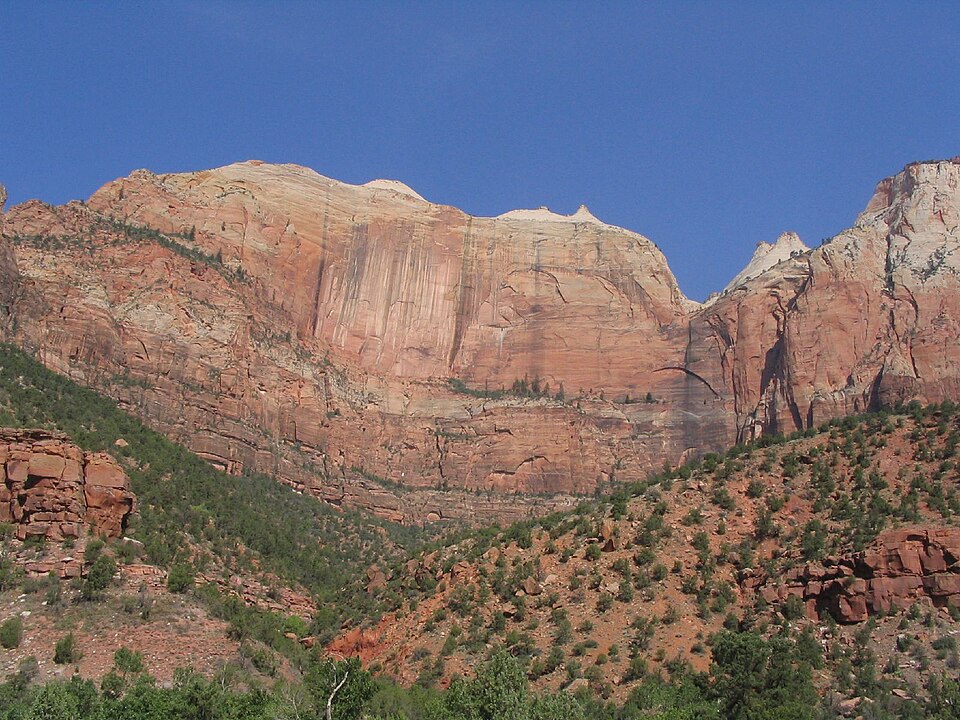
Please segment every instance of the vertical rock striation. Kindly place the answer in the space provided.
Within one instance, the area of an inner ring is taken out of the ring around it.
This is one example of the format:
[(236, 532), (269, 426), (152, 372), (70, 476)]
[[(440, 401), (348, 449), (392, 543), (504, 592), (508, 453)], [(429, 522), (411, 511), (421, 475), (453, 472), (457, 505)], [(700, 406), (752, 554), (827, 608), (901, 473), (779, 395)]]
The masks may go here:
[[(800, 429), (832, 416), (907, 399), (957, 398), (957, 229), (959, 160), (914, 164), (882, 183), (854, 227), (812, 251), (789, 233), (772, 245), (761, 244), (749, 266), (718, 296), (701, 305), (685, 299), (657, 246), (639, 234), (605, 224), (583, 208), (568, 216), (540, 208), (483, 219), (426, 200), (395, 180), (349, 186), (297, 166), (246, 162), (204, 172), (164, 175), (141, 171), (107, 184), (87, 201), (54, 208), (33, 201), (7, 211), (1, 232), (16, 248), (20, 279), (1, 280), (18, 323), (7, 334), (58, 371), (111, 394), (132, 411), (226, 470), (256, 469), (329, 501), (366, 506), (395, 519), (470, 517), (478, 512), (508, 520), (565, 503), (531, 496), (590, 492), (610, 482), (642, 478), (654, 467), (765, 432)], [(0, 255), (0, 273), (16, 269), (11, 255)]]

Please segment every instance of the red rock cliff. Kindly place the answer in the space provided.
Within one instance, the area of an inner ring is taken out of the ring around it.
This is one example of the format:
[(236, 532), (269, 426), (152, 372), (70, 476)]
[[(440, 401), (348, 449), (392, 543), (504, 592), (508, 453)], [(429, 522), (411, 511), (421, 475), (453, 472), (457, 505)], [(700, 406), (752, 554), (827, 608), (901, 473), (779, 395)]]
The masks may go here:
[[(401, 184), (378, 181), (362, 187), (336, 182), (304, 168), (249, 162), (204, 172), (160, 176), (141, 170), (105, 186), (86, 203), (54, 208), (33, 202), (10, 209), (2, 232), (16, 244), (21, 283), (13, 338), (57, 370), (110, 393), (145, 419), (225, 469), (256, 468), (332, 502), (359, 504), (396, 519), (484, 516), (510, 520), (531, 511), (529, 495), (588, 492), (609, 481), (635, 479), (690, 452), (714, 450), (757, 432), (805, 427), (828, 417), (914, 396), (929, 401), (958, 396), (955, 259), (959, 163), (916, 164), (883, 184), (855, 226), (814, 251), (805, 251), (795, 236), (764, 250), (721, 296), (701, 306), (684, 299), (660, 251), (646, 237), (601, 223), (584, 209), (565, 217), (542, 209), (480, 219), (424, 200)], [(496, 394), (523, 380), (540, 388), (536, 398)], [(112, 223), (110, 217), (162, 230), (164, 240)], [(534, 512), (570, 501), (540, 501)]]

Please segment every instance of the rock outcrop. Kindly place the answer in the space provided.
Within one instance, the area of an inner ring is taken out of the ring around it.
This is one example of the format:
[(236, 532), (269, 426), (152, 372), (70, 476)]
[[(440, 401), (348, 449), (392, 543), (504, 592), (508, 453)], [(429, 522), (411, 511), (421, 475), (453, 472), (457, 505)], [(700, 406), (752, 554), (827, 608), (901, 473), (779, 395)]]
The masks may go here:
[(10, 295), (16, 322), (6, 334), (54, 369), (108, 393), (156, 427), (229, 472), (256, 469), (333, 503), (359, 505), (399, 521), (471, 518), (510, 520), (567, 505), (571, 495), (646, 476), (652, 469), (759, 434), (805, 428), (834, 416), (915, 398), (928, 402), (960, 397), (959, 289), (956, 258), (960, 160), (915, 164), (882, 184), (854, 227), (812, 251), (791, 234), (760, 248), (750, 266), (719, 296), (701, 306), (683, 297), (660, 251), (646, 237), (599, 221), (585, 207), (567, 217), (542, 208), (482, 218), (429, 202), (396, 180), (348, 186), (297, 166), (248, 162), (197, 173), (156, 175), (143, 170), (106, 185), (87, 201), (54, 208), (32, 201), (3, 215), (3, 235), (16, 246), (21, 290)]
[(852, 623), (865, 621), (872, 615), (907, 609), (919, 600), (926, 599), (935, 607), (953, 606), (960, 607), (960, 528), (913, 528), (889, 531), (880, 535), (866, 551), (827, 561), (823, 564), (808, 563), (789, 571), (781, 584), (767, 584), (761, 591), (767, 601), (781, 601), (792, 595), (802, 598), (811, 617), (822, 618), (829, 614), (839, 622)]
[(373, 630), (368, 630), (360, 628), (356, 628), (348, 631), (334, 640), (326, 647), (326, 651), (338, 659), (353, 657), (359, 657), (362, 661), (367, 662), (376, 655), (382, 641), (381, 636)]
[(62, 436), (43, 430), (22, 430), (0, 429), (0, 467), (3, 471), (0, 486), (0, 523), (13, 523), (18, 539), (38, 536), (53, 540), (82, 537), (89, 533), (106, 538), (116, 538), (121, 536), (134, 509), (134, 499), (128, 477), (112, 457), (103, 453), (85, 452)]

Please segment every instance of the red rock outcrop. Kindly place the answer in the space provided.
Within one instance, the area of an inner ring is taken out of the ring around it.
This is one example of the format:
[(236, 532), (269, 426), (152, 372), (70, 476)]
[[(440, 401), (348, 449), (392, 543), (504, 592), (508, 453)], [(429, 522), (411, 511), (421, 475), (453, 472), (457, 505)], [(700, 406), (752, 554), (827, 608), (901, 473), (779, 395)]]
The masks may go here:
[(381, 635), (374, 630), (355, 628), (338, 637), (327, 646), (327, 651), (335, 657), (340, 658), (358, 657), (365, 662), (376, 656), (382, 641)]
[(821, 617), (830, 614), (839, 622), (852, 623), (864, 621), (874, 614), (906, 609), (922, 598), (926, 598), (936, 607), (952, 605), (960, 608), (960, 528), (915, 528), (893, 530), (881, 534), (868, 550), (819, 564), (809, 563), (789, 571), (780, 585), (766, 584), (761, 591), (767, 601), (784, 600), (792, 594), (804, 599), (810, 616)]
[(0, 522), (13, 523), (18, 539), (36, 536), (57, 540), (80, 537), (88, 532), (105, 538), (120, 538), (134, 509), (134, 498), (127, 476), (116, 462), (107, 454), (85, 452), (60, 435), (41, 430), (22, 430), (0, 429), (0, 467), (3, 471), (0, 486)]
[[(536, 496), (590, 492), (613, 481), (638, 479), (664, 464), (760, 433), (808, 427), (830, 417), (901, 400), (960, 398), (960, 291), (956, 250), (960, 197), (960, 160), (912, 165), (882, 184), (854, 227), (810, 252), (793, 235), (761, 248), (751, 265), (721, 295), (702, 305), (685, 300), (658, 248), (641, 235), (602, 223), (584, 209), (564, 217), (542, 209), (481, 219), (425, 200), (398, 182), (350, 186), (296, 166), (247, 162), (203, 172), (158, 176), (143, 170), (106, 185), (87, 202), (53, 208), (33, 201), (7, 211), (2, 231), (16, 246), (21, 290), (11, 295), (17, 325), (6, 334), (56, 370), (112, 395), (147, 421), (225, 470), (257, 469), (330, 502), (363, 506), (396, 520), (467, 518), (510, 520), (570, 504), (568, 499)], [(118, 224), (111, 218), (158, 228), (166, 237)]]

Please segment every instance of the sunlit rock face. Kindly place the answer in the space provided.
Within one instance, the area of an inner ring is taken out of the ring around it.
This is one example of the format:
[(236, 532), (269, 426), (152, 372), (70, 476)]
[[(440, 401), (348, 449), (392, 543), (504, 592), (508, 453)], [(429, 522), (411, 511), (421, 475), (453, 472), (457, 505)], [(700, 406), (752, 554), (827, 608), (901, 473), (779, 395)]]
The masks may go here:
[[(602, 223), (585, 208), (565, 217), (541, 208), (482, 218), (429, 202), (401, 182), (380, 180), (355, 187), (298, 166), (248, 162), (202, 172), (159, 176), (143, 170), (105, 185), (86, 202), (54, 208), (33, 201), (10, 209), (1, 221), (12, 250), (0, 254), (0, 270), (19, 271), (4, 283), (16, 321), (7, 334), (55, 369), (110, 393), (131, 410), (226, 470), (256, 469), (333, 502), (360, 505), (402, 521), (474, 516), (508, 520), (572, 501), (534, 496), (591, 492), (607, 483), (640, 478), (656, 467), (763, 431), (795, 429), (830, 416), (910, 397), (932, 400), (957, 396), (955, 356), (957, 161), (913, 165), (882, 184), (855, 226), (812, 252), (793, 234), (760, 248), (749, 266), (719, 296), (701, 306), (684, 298), (659, 248), (639, 234)], [(130, 230), (130, 225), (156, 227), (164, 236)]]
[(947, 162), (915, 164), (882, 183), (854, 226), (810, 254), (808, 279), (790, 306), (766, 398), (765, 423), (781, 429), (816, 423), (828, 417), (915, 398), (927, 403), (958, 397), (960, 296), (958, 292), (960, 201), (960, 159)]
[(40, 537), (53, 540), (76, 538), (90, 534), (106, 538), (117, 538), (122, 535), (134, 510), (135, 500), (127, 475), (111, 455), (83, 451), (64, 436), (38, 429), (30, 430), (0, 428), (0, 522), (12, 525), (17, 538)]

